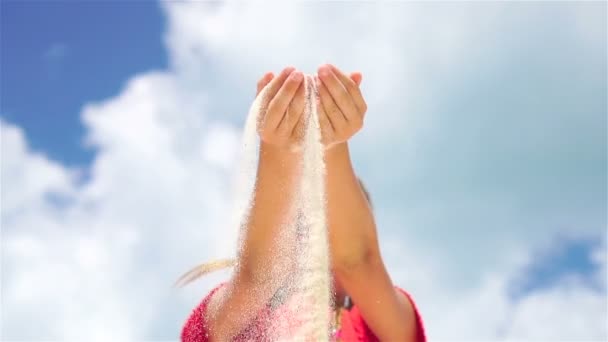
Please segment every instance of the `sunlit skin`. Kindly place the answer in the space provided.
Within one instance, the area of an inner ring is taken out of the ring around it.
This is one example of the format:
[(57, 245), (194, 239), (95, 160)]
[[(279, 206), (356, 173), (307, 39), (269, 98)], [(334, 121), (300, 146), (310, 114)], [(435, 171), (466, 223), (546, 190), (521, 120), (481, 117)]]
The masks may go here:
[[(335, 291), (335, 302), (341, 305), (347, 293), (359, 309), (366, 323), (381, 341), (414, 341), (416, 328), (414, 310), (409, 300), (394, 288), (381, 257), (373, 213), (355, 174), (349, 155), (348, 140), (362, 128), (367, 107), (360, 89), (362, 75), (356, 72), (348, 75), (332, 65), (322, 65), (315, 76), (319, 93), (317, 101), (323, 143), (325, 147), (327, 210), (331, 266)], [(278, 236), (284, 220), (293, 215), (289, 211), (300, 170), (298, 163), (302, 156), (297, 148), (302, 142), (305, 99), (304, 74), (292, 68), (286, 68), (276, 76), (271, 73), (265, 74), (257, 84), (257, 93), (268, 86), (258, 129), (261, 140), (254, 201), (235, 273), (230, 283), (232, 289), (207, 320), (212, 341), (227, 340), (245, 327), (261, 306), (269, 300), (281, 284), (286, 272), (275, 271), (289, 269), (293, 260), (285, 255), (278, 256), (272, 237)], [(230, 312), (240, 312), (238, 315), (227, 316)], [(268, 273), (273, 272), (271, 282)]]

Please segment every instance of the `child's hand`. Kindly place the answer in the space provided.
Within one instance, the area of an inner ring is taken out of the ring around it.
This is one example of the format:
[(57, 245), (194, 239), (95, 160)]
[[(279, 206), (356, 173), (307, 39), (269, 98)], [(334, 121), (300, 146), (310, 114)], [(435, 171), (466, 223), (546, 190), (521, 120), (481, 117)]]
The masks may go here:
[(293, 149), (300, 145), (302, 138), (301, 130), (304, 109), (305, 105), (305, 96), (304, 77), (303, 73), (290, 67), (285, 69), (275, 78), (272, 73), (268, 73), (258, 82), (257, 89), (258, 95), (264, 96), (261, 105), (261, 111), (258, 123), (258, 132), (263, 142), (280, 148)]
[(361, 79), (361, 73), (353, 73), (349, 77), (333, 65), (323, 65), (318, 69), (318, 74), (315, 78), (320, 96), (317, 100), (319, 117), (323, 142), (327, 148), (346, 141), (362, 128), (364, 116), (367, 110), (367, 106), (360, 91), (359, 86)]

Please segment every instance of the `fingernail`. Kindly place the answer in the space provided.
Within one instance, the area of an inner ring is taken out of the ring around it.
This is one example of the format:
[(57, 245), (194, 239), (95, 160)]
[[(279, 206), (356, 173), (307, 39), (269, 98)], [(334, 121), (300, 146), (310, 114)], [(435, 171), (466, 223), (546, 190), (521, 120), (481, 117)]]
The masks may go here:
[(321, 66), (323, 67), (319, 68), (319, 74), (321, 77), (325, 77), (328, 76), (330, 71), (328, 67), (326, 66)]
[(303, 77), (303, 76), (302, 72), (298, 72), (293, 72), (290, 77), (292, 80), (297, 81), (301, 81)]
[(295, 69), (294, 67), (288, 67), (284, 69), (284, 72), (288, 75), (292, 73)]

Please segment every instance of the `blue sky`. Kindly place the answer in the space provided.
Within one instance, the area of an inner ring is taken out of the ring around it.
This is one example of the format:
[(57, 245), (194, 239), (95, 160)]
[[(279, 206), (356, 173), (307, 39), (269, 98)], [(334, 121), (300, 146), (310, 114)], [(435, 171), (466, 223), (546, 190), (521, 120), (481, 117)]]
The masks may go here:
[(70, 165), (85, 164), (91, 161), (94, 151), (83, 147), (84, 128), (80, 120), (80, 111), (85, 103), (99, 101), (118, 94), (131, 74), (167, 67), (167, 57), (162, 40), (164, 20), (159, 4), (151, 1), (108, 2), (22, 1), (3, 1), (2, 6), (2, 23), (1, 56), (2, 60), (0, 113), (4, 119), (22, 126), (28, 133), (33, 148), (44, 152), (53, 158)]
[[(114, 331), (99, 339), (174, 339), (184, 318), (204, 293), (227, 274), (215, 275), (180, 293), (167, 289), (174, 278), (197, 262), (232, 255), (236, 232), (224, 228), (231, 202), (226, 190), (236, 169), (235, 149), (256, 80), (263, 72), (291, 64), (311, 74), (325, 60), (364, 74), (363, 89), (370, 107), (365, 128), (351, 142), (354, 165), (372, 192), (383, 252), (394, 281), (415, 294), (434, 338), (495, 339), (500, 337), (542, 339), (564, 336), (579, 340), (605, 337), (606, 304), (606, 93), (606, 3), (500, 3), (343, 3), (287, 4), (275, 7), (179, 2), (4, 2), (1, 6), (0, 121), (2, 125), (2, 192), (4, 323), (6, 339), (81, 339), (85, 331)], [(36, 332), (23, 330), (41, 303), (59, 312)], [(580, 325), (550, 314), (564, 309), (588, 325)], [(43, 290), (26, 287), (51, 278)], [(82, 331), (63, 324), (72, 321), (81, 323)], [(100, 308), (96, 314), (85, 309), (92, 304)], [(64, 298), (73, 299), (74, 306), (61, 304)], [(356, 19), (365, 16), (364, 30)], [(81, 292), (93, 288), (98, 296)]]
[(552, 242), (546, 250), (540, 250), (535, 252), (536, 258), (522, 270), (521, 279), (513, 282), (512, 296), (514, 301), (528, 293), (545, 289), (553, 286), (563, 280), (563, 276), (567, 274), (578, 274), (593, 288), (598, 292), (605, 291), (602, 287), (598, 285), (592, 277), (598, 270), (600, 266), (593, 259), (590, 252), (601, 246), (601, 241), (594, 238), (573, 240), (565, 237)]

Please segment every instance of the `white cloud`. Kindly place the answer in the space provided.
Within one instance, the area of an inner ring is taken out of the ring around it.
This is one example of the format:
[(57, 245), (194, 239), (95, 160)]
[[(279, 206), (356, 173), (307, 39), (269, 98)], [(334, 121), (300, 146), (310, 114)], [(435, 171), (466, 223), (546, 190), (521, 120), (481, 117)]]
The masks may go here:
[(238, 143), (240, 137), (235, 128), (222, 122), (218, 122), (210, 125), (207, 134), (201, 147), (203, 156), (207, 162), (220, 168), (228, 169), (235, 165), (235, 159), (239, 150), (240, 146)]
[[(153, 321), (157, 312), (163, 312), (160, 299), (169, 296), (175, 302), (181, 299), (170, 287), (179, 274), (200, 260), (233, 255), (237, 233), (224, 228), (228, 205), (227, 181), (224, 169), (231, 166), (229, 156), (208, 160), (199, 147), (204, 145), (205, 125), (200, 96), (188, 96), (188, 91), (181, 91), (171, 74), (149, 74), (135, 77), (117, 98), (87, 106), (82, 114), (88, 130), (88, 143), (97, 147), (98, 152), (92, 165), (90, 180), (80, 185), (70, 170), (29, 150), (20, 128), (2, 122), (2, 173), (4, 268), (3, 335), (8, 338), (75, 340), (89, 339), (130, 341), (145, 338), (157, 323)], [(224, 136), (223, 145), (230, 145), (235, 129), (228, 124), (211, 125), (215, 136)], [(24, 330), (24, 326), (33, 320), (43, 322), (37, 330)], [(173, 330), (166, 329), (165, 338), (177, 337), (178, 322), (174, 322)], [(66, 203), (55, 205), (52, 195), (67, 195)], [(222, 238), (209, 245), (200, 241), (211, 241), (220, 231)], [(184, 317), (189, 308), (182, 306)], [(175, 315), (174, 321), (184, 319)]]
[[(545, 127), (544, 140), (527, 131), (518, 138), (500, 136), (523, 122), (503, 120), (496, 130), (495, 120), (505, 118), (491, 113), (467, 112), (471, 107), (454, 107), (455, 115), (444, 108), (450, 97), (465, 96), (459, 86), (483, 93), (482, 82), (466, 83), (482, 73), (509, 74), (507, 56), (537, 51), (518, 42), (539, 25), (550, 25), (553, 19), (535, 20), (546, 8), (539, 4), (521, 5), (463, 3), (443, 4), (304, 3), (279, 5), (165, 2), (168, 24), (165, 38), (171, 60), (170, 70), (135, 75), (117, 97), (86, 105), (81, 114), (87, 131), (86, 141), (98, 149), (90, 169), (91, 179), (79, 185), (78, 173), (29, 150), (21, 129), (2, 121), (3, 334), (7, 339), (108, 340), (175, 339), (186, 315), (200, 297), (226, 274), (214, 275), (179, 293), (168, 288), (177, 276), (198, 261), (234, 255), (236, 230), (228, 226), (231, 195), (229, 191), (239, 128), (251, 98), (255, 78), (267, 70), (277, 71), (287, 63), (312, 73), (324, 60), (364, 74), (364, 88), (370, 107), (365, 128), (352, 144), (356, 167), (371, 186), (386, 261), (396, 282), (412, 292), (420, 305), (432, 339), (553, 338), (605, 338), (605, 293), (595, 293), (579, 282), (570, 282), (511, 301), (507, 295), (507, 286), (530, 258), (530, 251), (568, 226), (596, 233), (606, 228), (596, 207), (605, 208), (605, 199), (596, 199), (598, 180), (585, 167), (597, 161), (594, 146), (601, 137), (566, 129), (580, 124), (584, 129), (597, 122), (593, 109), (580, 116), (562, 116), (564, 125), (544, 119), (559, 112), (540, 113), (532, 127)], [(537, 181), (530, 175), (569, 163), (578, 166), (553, 174), (568, 201), (559, 202), (551, 183), (524, 185), (517, 180)], [(597, 24), (587, 23), (564, 27), (575, 32), (591, 30), (586, 44), (597, 44)], [(564, 134), (590, 154), (567, 155), (559, 137)], [(504, 164), (477, 146), (486, 144), (492, 153), (523, 158)], [(566, 160), (543, 168), (540, 160), (546, 153)], [(599, 24), (593, 8), (582, 5), (576, 17), (593, 16)], [(595, 259), (604, 262), (596, 277), (605, 277), (605, 252), (595, 252)], [(498, 173), (502, 165), (530, 165), (539, 169), (510, 168)], [(36, 331), (24, 329), (32, 320), (42, 323)], [(517, 110), (524, 108), (507, 101), (499, 105)], [(56, 203), (52, 196), (60, 196), (65, 203)], [(450, 151), (435, 150), (453, 145)], [(430, 184), (427, 175), (437, 175)], [(570, 18), (566, 11), (558, 19)]]
[(517, 340), (527, 339), (538, 340), (578, 340), (582, 339), (593, 340), (603, 340), (607, 337), (606, 319), (607, 315), (606, 308), (607, 304), (605, 295), (579, 285), (570, 286), (566, 285), (530, 295), (515, 307), (510, 316), (511, 322), (506, 337)]
[(73, 193), (71, 181), (74, 174), (57, 163), (49, 160), (43, 155), (39, 153), (27, 153), (26, 148), (26, 142), (22, 132), (19, 128), (0, 121), (1, 126), (2, 146), (2, 205), (3, 213), (7, 215), (26, 207), (35, 207), (43, 204), (44, 195), (52, 191), (66, 195)]
[[(392, 275), (397, 283), (411, 292), (422, 311), (430, 340), (451, 341), (512, 340), (516, 341), (591, 340), (595, 341), (604, 340), (607, 334), (607, 310), (608, 304), (605, 289), (606, 261), (601, 260), (593, 276), (603, 279), (596, 284), (591, 284), (573, 270), (565, 273), (549, 287), (528, 292), (517, 298), (510, 296), (510, 287), (521, 275), (526, 266), (534, 262), (535, 253), (529, 250), (522, 254), (512, 253), (508, 262), (491, 270), (481, 272), (481, 279), (472, 286), (464, 289), (458, 285), (452, 286), (450, 277), (445, 275), (446, 262), (438, 259), (436, 254), (425, 253), (425, 249), (415, 244), (415, 238), (406, 233), (389, 237), (393, 242), (383, 244), (382, 248)], [(606, 252), (603, 245), (591, 250), (591, 255), (600, 255)]]

